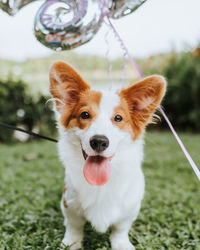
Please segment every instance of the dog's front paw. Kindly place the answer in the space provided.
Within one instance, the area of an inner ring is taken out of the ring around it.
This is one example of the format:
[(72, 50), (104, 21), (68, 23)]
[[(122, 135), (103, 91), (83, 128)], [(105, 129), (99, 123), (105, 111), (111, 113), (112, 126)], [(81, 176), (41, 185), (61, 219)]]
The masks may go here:
[(112, 240), (111, 245), (112, 245), (112, 249), (115, 250), (135, 250), (135, 247), (131, 244), (129, 240), (125, 239), (114, 239), (116, 240)]
[(71, 250), (75, 250), (83, 248), (82, 247), (81, 242), (71, 243), (64, 239), (63, 240), (61, 244), (61, 249), (63, 249), (68, 246), (69, 246), (69, 249)]

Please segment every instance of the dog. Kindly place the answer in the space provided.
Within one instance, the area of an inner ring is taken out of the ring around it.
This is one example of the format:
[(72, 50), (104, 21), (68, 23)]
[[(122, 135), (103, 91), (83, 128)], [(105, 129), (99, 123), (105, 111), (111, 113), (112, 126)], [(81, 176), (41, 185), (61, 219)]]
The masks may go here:
[(90, 222), (94, 229), (100, 232), (105, 232), (109, 227), (113, 228), (109, 239), (113, 250), (131, 250), (135, 249), (129, 240), (128, 233), (139, 212), (144, 194), (145, 181), (141, 167), (143, 159), (143, 137), (146, 126), (153, 120), (153, 115), (165, 94), (166, 88), (166, 81), (162, 76), (154, 75), (146, 78), (118, 92), (114, 92), (110, 90), (104, 91), (94, 91), (71, 66), (63, 62), (55, 62), (50, 69), (50, 92), (54, 100), (56, 117), (58, 125), (59, 133), (58, 151), (60, 159), (65, 167), (65, 185), (61, 202), (61, 209), (64, 216), (64, 223), (66, 231), (62, 242), (64, 246), (70, 246), (70, 249), (80, 249), (83, 236), (83, 227), (86, 221)]

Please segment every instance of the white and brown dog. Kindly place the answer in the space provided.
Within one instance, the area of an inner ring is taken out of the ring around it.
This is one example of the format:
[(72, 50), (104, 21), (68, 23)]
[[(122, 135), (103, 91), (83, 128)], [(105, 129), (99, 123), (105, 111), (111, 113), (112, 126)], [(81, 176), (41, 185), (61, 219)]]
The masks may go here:
[(83, 226), (87, 219), (97, 231), (104, 232), (112, 225), (112, 232), (110, 237), (112, 249), (119, 250), (130, 250), (135, 249), (129, 240), (128, 233), (134, 220), (137, 218), (143, 197), (145, 184), (141, 166), (143, 158), (143, 136), (146, 125), (152, 120), (152, 116), (164, 96), (166, 88), (166, 83), (164, 77), (155, 75), (148, 77), (117, 93), (110, 91), (97, 91), (91, 90), (90, 86), (83, 80), (77, 72), (64, 62), (55, 62), (50, 69), (50, 90), (55, 102), (56, 114), (60, 136), (58, 146), (60, 158), (65, 167), (65, 182), (66, 186), (61, 203), (61, 207), (65, 220), (66, 231), (63, 241), (63, 245), (70, 245), (72, 250), (80, 248), (83, 237)]

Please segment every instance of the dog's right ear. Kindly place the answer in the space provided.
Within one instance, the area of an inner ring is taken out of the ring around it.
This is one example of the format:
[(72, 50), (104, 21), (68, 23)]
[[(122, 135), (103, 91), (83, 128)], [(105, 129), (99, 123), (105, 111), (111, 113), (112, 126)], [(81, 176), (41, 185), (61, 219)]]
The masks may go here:
[(51, 66), (50, 71), (50, 92), (53, 97), (55, 100), (57, 110), (61, 112), (63, 107), (67, 106), (71, 106), (71, 107), (76, 103), (78, 102), (81, 93), (86, 90), (90, 88), (90, 87), (73, 68), (67, 64), (63, 62), (56, 62)]

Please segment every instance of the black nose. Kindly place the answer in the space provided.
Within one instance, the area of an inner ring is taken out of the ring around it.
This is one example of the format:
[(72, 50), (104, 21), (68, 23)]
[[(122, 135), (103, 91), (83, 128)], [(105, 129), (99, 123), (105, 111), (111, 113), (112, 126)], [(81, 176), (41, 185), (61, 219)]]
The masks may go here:
[(109, 141), (107, 137), (103, 135), (94, 135), (90, 140), (90, 145), (92, 148), (94, 150), (99, 153), (105, 150), (109, 145)]

